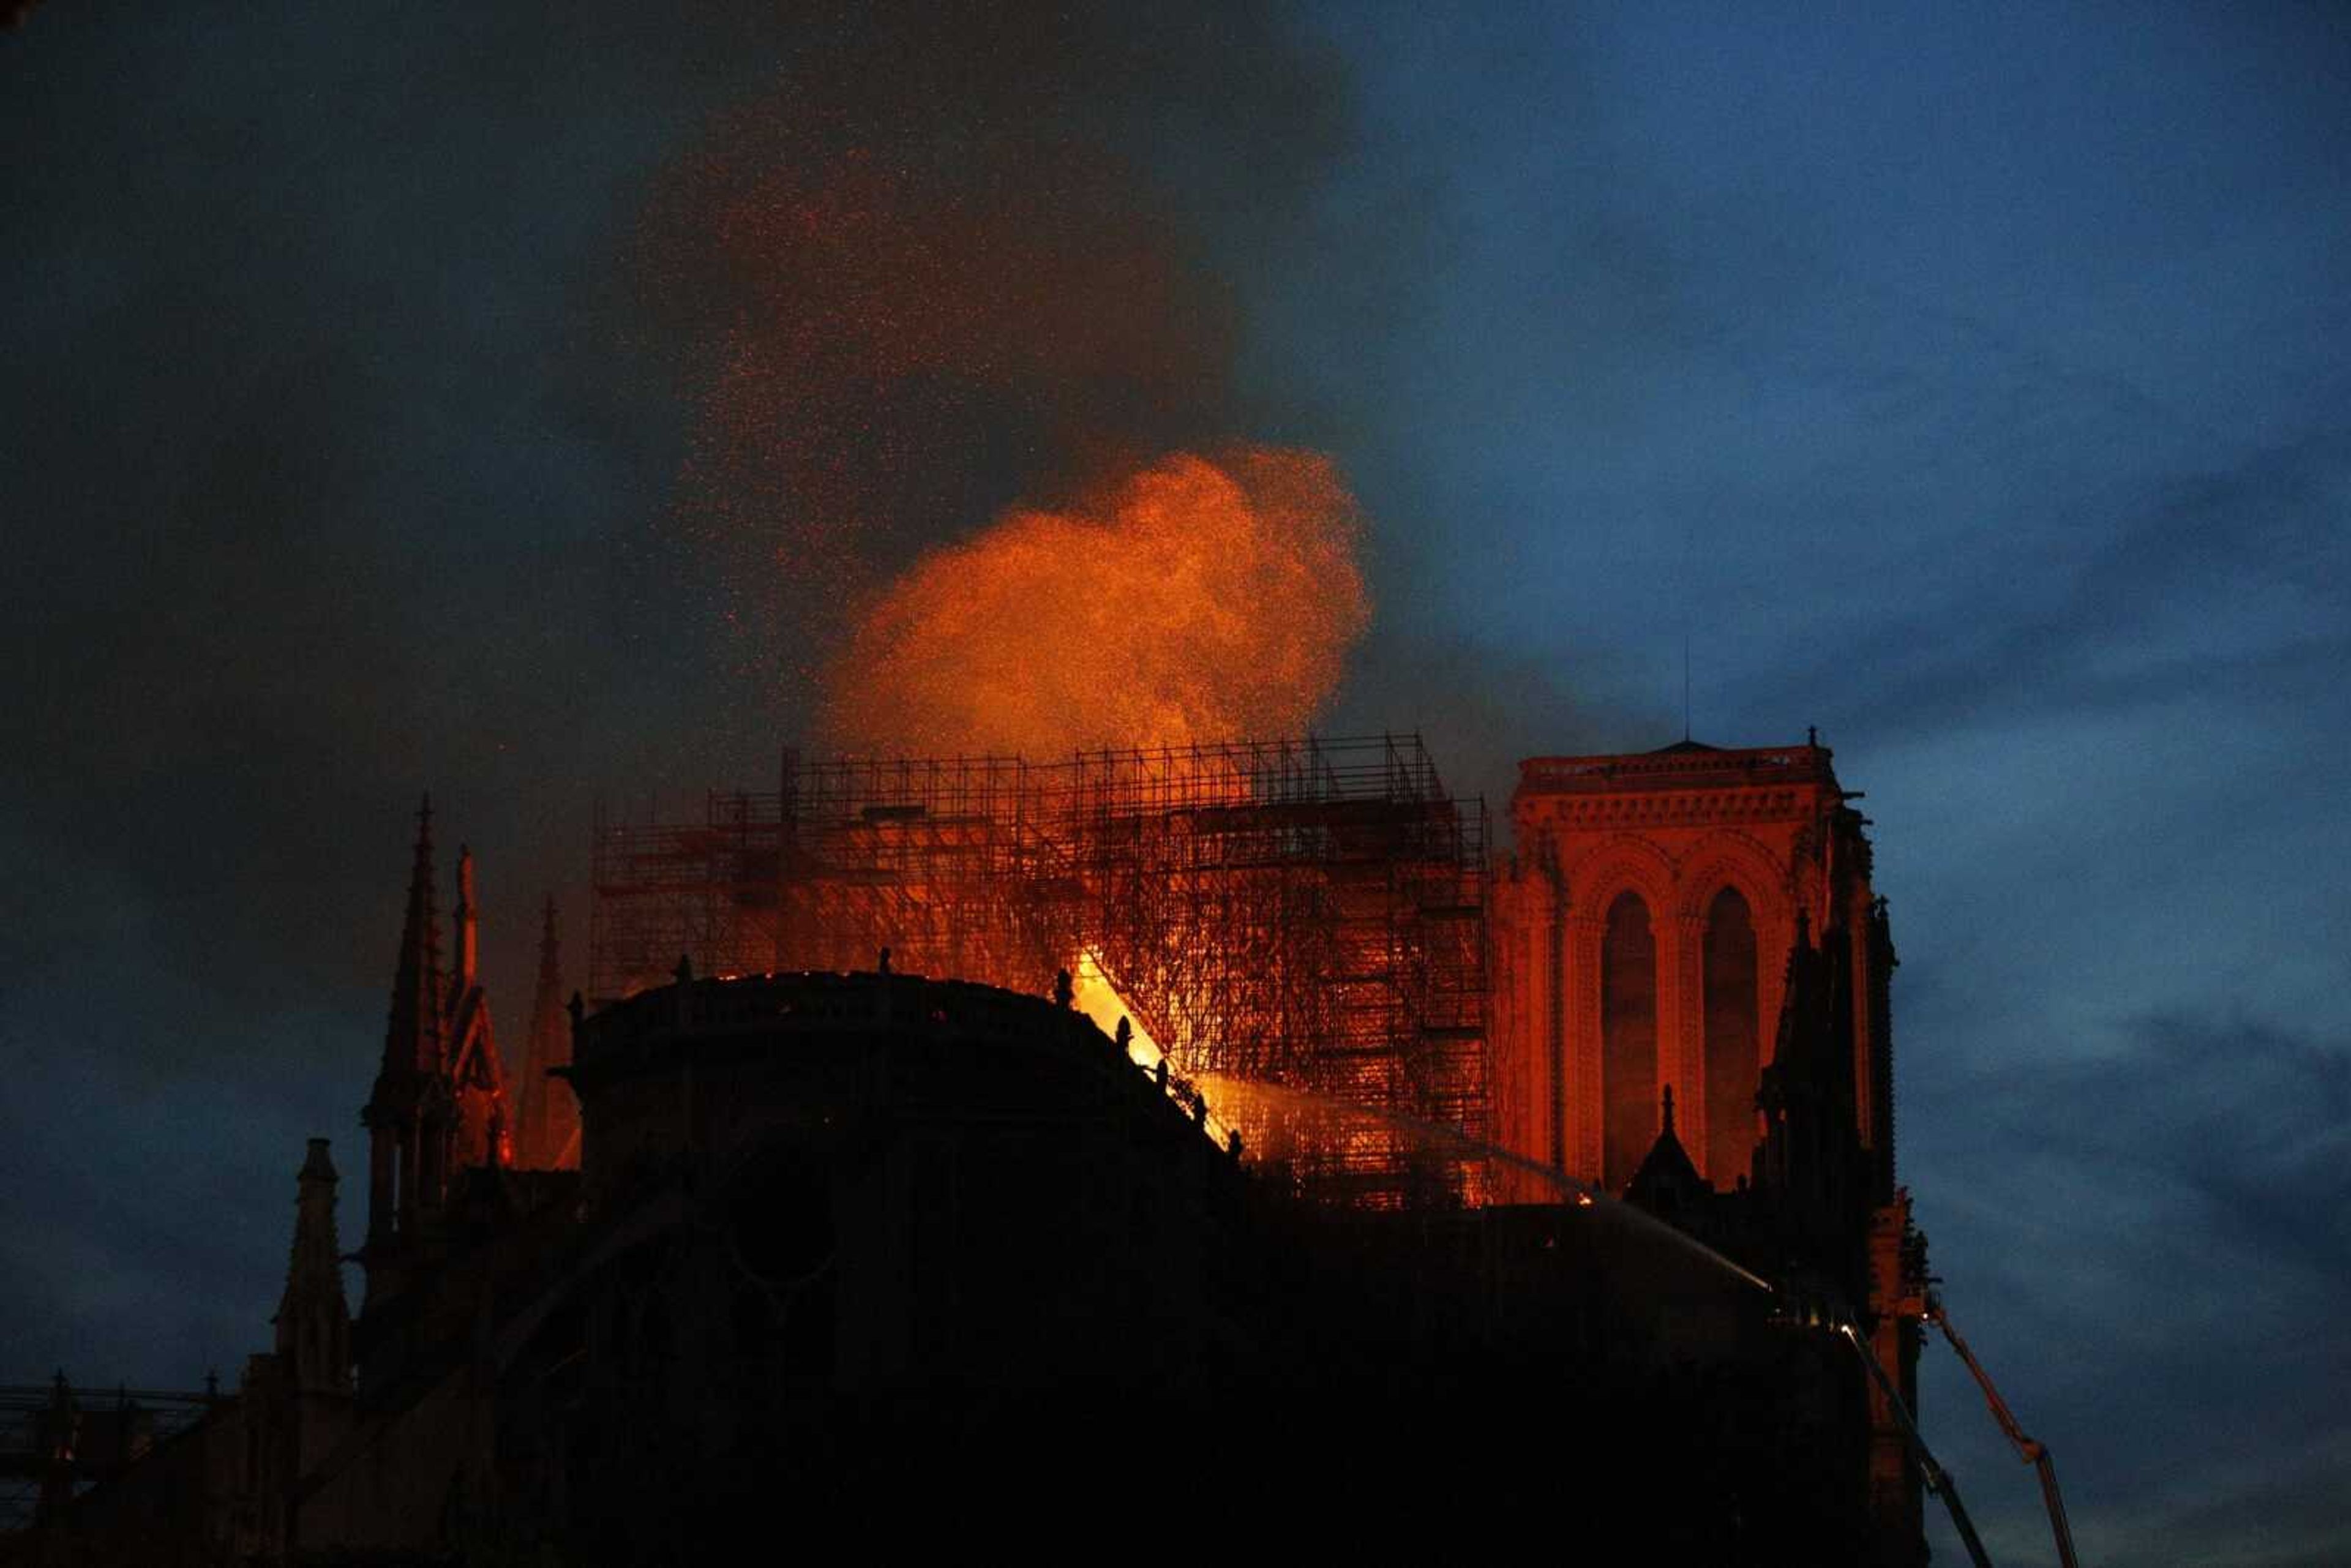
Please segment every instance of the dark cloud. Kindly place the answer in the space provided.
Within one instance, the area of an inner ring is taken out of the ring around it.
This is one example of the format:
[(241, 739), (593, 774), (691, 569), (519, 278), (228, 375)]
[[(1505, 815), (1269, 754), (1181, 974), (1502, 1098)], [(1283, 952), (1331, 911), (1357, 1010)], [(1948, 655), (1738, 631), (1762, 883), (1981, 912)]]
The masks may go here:
[[(1964, 1186), (1934, 1192), (1931, 1207), (1944, 1253), (1970, 1260), (1946, 1288), (1954, 1313), (2032, 1430), (2057, 1453), (2086, 1555), (2102, 1562), (2319, 1561), (2351, 1531), (2351, 1512), (2309, 1495), (2303, 1457), (2351, 1452), (2351, 1423), (2337, 1397), (2351, 1372), (2351, 1335), (2335, 1305), (2351, 1295), (2350, 1041), (2239, 1011), (2211, 1016), (2171, 1011), (2120, 1021), (2084, 1054), (2042, 1055), (2028, 1075), (1915, 1053), (1904, 1103), (1914, 1166), (1966, 1174)], [(2046, 1554), (2032, 1496), (1950, 1356), (1930, 1355), (1926, 1401), (1945, 1458), (1968, 1482), (1971, 1504), (2001, 1521), (2032, 1560)], [(2291, 1493), (2294, 1507), (2266, 1512)]]
[(1059, 506), (1172, 449), (1200, 450), (1253, 437), (1231, 371), (1244, 329), (1231, 282), (1216, 268), (1219, 234), (1242, 226), (1280, 234), (1341, 142), (1335, 78), (1255, 9), (1228, 7), (1141, 22), (1094, 8), (885, 7), (837, 27), (823, 47), (684, 147), (654, 187), (638, 255), (644, 307), (676, 345), (670, 361), (694, 416), (673, 524), (707, 570), (713, 621), (728, 626), (741, 680), (729, 703), (768, 730), (805, 727), (809, 688), (846, 636), (842, 612), (869, 603), (925, 549), (966, 538), (1013, 504)]
[[(2351, 655), (2351, 554), (2337, 516), (2351, 486), (2351, 434), (2327, 430), (2241, 457), (2217, 471), (2159, 475), (2074, 504), (2083, 535), (2098, 542), (2069, 559), (1950, 592), (1928, 591), (1846, 634), (1808, 666), (1760, 674), (1746, 684), (1761, 693), (1821, 692), (1839, 685), (1827, 661), (1869, 667), (1875, 678), (1834, 715), (1839, 728), (1887, 740), (2041, 717), (2104, 716), (2196, 696), (2247, 704), (2330, 702), (2338, 695), (2333, 676)], [(2054, 402), (2068, 394), (2057, 385), (2040, 394)]]

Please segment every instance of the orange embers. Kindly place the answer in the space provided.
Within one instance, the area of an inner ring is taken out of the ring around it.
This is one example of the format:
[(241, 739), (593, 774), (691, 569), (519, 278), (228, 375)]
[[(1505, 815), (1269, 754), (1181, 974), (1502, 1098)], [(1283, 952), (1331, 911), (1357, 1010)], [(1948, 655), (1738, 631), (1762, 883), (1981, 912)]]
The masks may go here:
[(1040, 758), (1094, 745), (1164, 746), (1302, 731), (1339, 680), (1345, 653), (1368, 624), (1369, 597), (1355, 553), (1361, 528), (1354, 504), (1328, 457), (1299, 450), (1244, 446), (1208, 456), (1176, 453), (1125, 476), (1092, 503), (1060, 512), (1013, 508), (969, 541), (930, 552), (873, 603), (827, 674), (827, 725), (839, 744), (869, 751), (1010, 752)]

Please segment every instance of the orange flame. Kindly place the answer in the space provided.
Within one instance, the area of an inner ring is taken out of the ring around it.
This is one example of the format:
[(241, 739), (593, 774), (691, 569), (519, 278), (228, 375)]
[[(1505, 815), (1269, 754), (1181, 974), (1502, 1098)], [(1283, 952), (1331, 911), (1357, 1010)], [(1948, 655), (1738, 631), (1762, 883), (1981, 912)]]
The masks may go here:
[(1300, 450), (1245, 446), (1210, 456), (1172, 454), (1116, 484), (1099, 505), (1061, 511), (1012, 509), (970, 541), (927, 554), (871, 608), (827, 677), (827, 728), (841, 746), (872, 752), (1007, 752), (1041, 758), (1096, 746), (1164, 746), (1303, 731), (1338, 682), (1346, 653), (1367, 627), (1371, 606), (1355, 552), (1362, 528), (1354, 503), (1328, 457)]

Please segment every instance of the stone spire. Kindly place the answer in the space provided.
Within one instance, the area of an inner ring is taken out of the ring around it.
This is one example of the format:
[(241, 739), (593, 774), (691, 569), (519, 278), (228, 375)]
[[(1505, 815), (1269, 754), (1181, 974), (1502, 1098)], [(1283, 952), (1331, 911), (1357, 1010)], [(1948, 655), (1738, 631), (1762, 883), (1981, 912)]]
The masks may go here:
[(276, 1353), (293, 1389), (298, 1392), (348, 1394), (350, 1387), (350, 1319), (341, 1281), (335, 1215), (337, 1176), (329, 1155), (329, 1140), (312, 1137), (298, 1178), (298, 1213), (287, 1279), (276, 1319)]
[(444, 984), (439, 964), (437, 912), (433, 876), (430, 794), (422, 803), (407, 906), (393, 982), (382, 1066), (382, 1079), (435, 1071), (440, 1065), (444, 1043)]
[(434, 1102), (434, 1082), (444, 1070), (448, 1033), (444, 980), (440, 967), (438, 915), (434, 894), (429, 794), (417, 812), (419, 824), (381, 1064), (360, 1121), (371, 1131), (367, 1245), (371, 1294), (378, 1287), (378, 1265), (401, 1232), (414, 1221), (419, 1205), (437, 1202), (437, 1174), (442, 1162), (435, 1140), (421, 1124)]
[(1712, 1188), (1699, 1175), (1676, 1134), (1673, 1090), (1669, 1084), (1662, 1087), (1659, 1134), (1626, 1187), (1625, 1199), (1656, 1213), (1673, 1216), (1689, 1207)]
[(563, 1000), (556, 905), (551, 894), (545, 900), (538, 971), (520, 1089), (519, 1133), (517, 1141), (517, 1162), (527, 1168), (565, 1168), (577, 1166), (578, 1115), (576, 1103), (568, 1087), (547, 1076), (551, 1069), (570, 1063), (570, 1030)]
[(461, 844), (457, 864), (458, 898), (454, 925), (457, 963), (446, 992), (441, 1079), (449, 1104), (447, 1162), (438, 1175), (443, 1186), (465, 1167), (507, 1164), (511, 1136), (511, 1120), (488, 1000), (479, 977), (477, 956), (477, 904), (474, 856)]
[(454, 917), (456, 968), (453, 989), (460, 995), (476, 981), (478, 966), (478, 906), (476, 901), (473, 858), (468, 846), (461, 844), (457, 864), (458, 894)]

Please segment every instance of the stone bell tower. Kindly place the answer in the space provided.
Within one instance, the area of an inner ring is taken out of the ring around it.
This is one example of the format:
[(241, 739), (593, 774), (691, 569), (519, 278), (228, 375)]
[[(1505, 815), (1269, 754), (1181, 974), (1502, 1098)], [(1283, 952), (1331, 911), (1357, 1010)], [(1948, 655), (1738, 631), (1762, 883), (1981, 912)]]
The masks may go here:
[(1687, 740), (1652, 753), (1527, 759), (1511, 806), (1517, 852), (1497, 875), (1494, 926), (1497, 1124), (1505, 1146), (1583, 1181), (1621, 1193), (1657, 1136), (1664, 1091), (1673, 1091), (1680, 1136), (1699, 1173), (1719, 1192), (1752, 1178), (1762, 1130), (1757, 1099), (1772, 1056), (1799, 926), (1842, 948), (1850, 987), (1851, 1104), (1874, 1203), (1893, 1196), (1890, 1024), (1886, 998), (1894, 953), (1870, 882), (1871, 858), (1863, 819), (1835, 779), (1829, 749), (1810, 740), (1792, 747), (1723, 750)]
[[(1811, 736), (1801, 746), (1726, 750), (1686, 740), (1651, 753), (1527, 759), (1511, 805), (1517, 853), (1497, 870), (1493, 925), (1493, 1090), (1498, 1135), (1507, 1147), (1681, 1224), (1703, 1219), (1717, 1241), (1768, 1270), (1790, 1269), (1839, 1297), (1887, 1382), (1915, 1410), (1925, 1255), (1895, 1176), (1889, 981), (1896, 961), (1884, 901), (1874, 894), (1865, 821), (1834, 776), (1830, 751)], [(1855, 1415), (1866, 1424), (1866, 1460), (1855, 1470), (1889, 1563), (1924, 1562), (1919, 1473), (1882, 1389), (1855, 1385)]]

